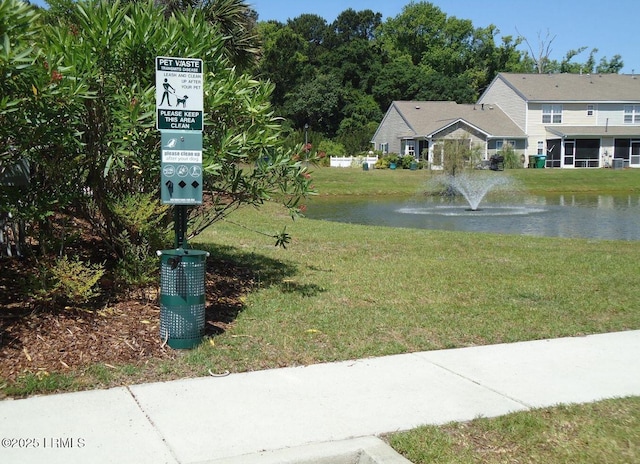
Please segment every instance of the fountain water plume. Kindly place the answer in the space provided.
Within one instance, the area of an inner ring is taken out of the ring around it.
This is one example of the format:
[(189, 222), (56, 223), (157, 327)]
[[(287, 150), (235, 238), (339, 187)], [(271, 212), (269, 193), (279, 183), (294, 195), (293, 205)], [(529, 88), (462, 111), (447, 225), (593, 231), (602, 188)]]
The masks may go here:
[(506, 186), (511, 184), (510, 179), (507, 177), (493, 173), (490, 174), (478, 172), (479, 173), (464, 173), (454, 176), (447, 176), (445, 181), (446, 185), (451, 187), (465, 198), (469, 206), (471, 211), (477, 211), (480, 204), (489, 191), (498, 187)]

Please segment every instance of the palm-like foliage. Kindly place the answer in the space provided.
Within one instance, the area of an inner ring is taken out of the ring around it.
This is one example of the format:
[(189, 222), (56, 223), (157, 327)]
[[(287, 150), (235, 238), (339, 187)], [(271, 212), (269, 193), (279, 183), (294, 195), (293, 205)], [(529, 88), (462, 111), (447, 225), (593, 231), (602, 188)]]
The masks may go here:
[(191, 8), (202, 10), (207, 20), (218, 29), (225, 39), (224, 47), (227, 56), (234, 65), (241, 70), (251, 69), (255, 64), (259, 53), (259, 41), (255, 30), (257, 15), (255, 11), (251, 9), (245, 0), (157, 0), (156, 3), (162, 5), (165, 9), (165, 14), (169, 16), (179, 11), (183, 12)]

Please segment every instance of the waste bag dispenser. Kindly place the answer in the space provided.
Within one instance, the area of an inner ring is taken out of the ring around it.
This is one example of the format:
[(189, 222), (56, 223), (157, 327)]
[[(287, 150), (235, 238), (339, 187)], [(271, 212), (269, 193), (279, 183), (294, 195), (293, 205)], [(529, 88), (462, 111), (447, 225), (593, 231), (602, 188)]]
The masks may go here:
[(206, 259), (209, 255), (207, 251), (178, 248), (177, 249), (157, 251), (161, 261), (160, 304), (160, 337), (171, 347), (175, 349), (191, 349), (200, 343), (204, 335), (205, 325), (205, 291)]

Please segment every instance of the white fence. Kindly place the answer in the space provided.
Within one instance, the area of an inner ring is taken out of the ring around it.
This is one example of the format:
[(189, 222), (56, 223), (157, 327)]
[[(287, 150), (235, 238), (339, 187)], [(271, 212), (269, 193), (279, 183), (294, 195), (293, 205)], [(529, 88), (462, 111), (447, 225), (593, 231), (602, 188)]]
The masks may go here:
[(368, 164), (369, 168), (373, 168), (378, 159), (378, 156), (364, 156), (352, 157), (354, 156), (346, 157), (336, 157), (332, 156), (330, 159), (330, 167), (354, 167), (358, 168), (363, 166), (364, 162)]

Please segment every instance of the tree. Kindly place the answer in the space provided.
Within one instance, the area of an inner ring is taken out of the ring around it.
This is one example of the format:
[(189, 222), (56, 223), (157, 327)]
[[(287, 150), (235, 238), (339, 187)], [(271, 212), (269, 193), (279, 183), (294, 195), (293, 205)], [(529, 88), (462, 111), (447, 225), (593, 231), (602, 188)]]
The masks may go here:
[[(177, 13), (185, 13), (190, 9), (198, 9), (202, 11), (206, 20), (210, 22), (212, 26), (217, 27), (219, 31), (225, 38), (223, 45), (226, 57), (236, 66), (242, 70), (252, 69), (257, 64), (260, 46), (256, 30), (257, 20), (257, 14), (245, 0), (154, 0), (155, 5), (162, 7), (167, 18)], [(124, 5), (131, 3), (148, 3), (149, 0), (117, 0)], [(73, 4), (74, 0), (52, 0), (53, 4)]]
[(288, 95), (284, 107), (284, 112), (294, 123), (296, 127), (301, 127), (307, 124), (311, 125), (314, 129), (330, 137), (334, 136), (338, 128), (340, 119), (338, 115), (344, 99), (344, 90), (340, 79), (334, 74), (319, 74), (308, 82), (303, 82)]
[(323, 62), (325, 68), (329, 68), (342, 82), (344, 86), (356, 89), (361, 89), (366, 92), (370, 92), (374, 82), (375, 77), (378, 73), (381, 67), (380, 62), (380, 52), (374, 48), (370, 42), (361, 38), (357, 38), (340, 45), (331, 50), (326, 56)]
[(317, 15), (311, 14), (304, 14), (287, 21), (287, 27), (300, 36), (307, 42), (307, 54), (309, 58), (309, 62), (312, 64), (318, 63), (322, 55), (326, 50), (326, 41), (330, 31), (329, 27), (325, 19)]
[(229, 60), (240, 70), (248, 70), (253, 68), (257, 63), (260, 49), (258, 35), (256, 30), (257, 14), (248, 4), (245, 0), (200, 0), (194, 5), (202, 9), (205, 17), (213, 26), (217, 27), (224, 37), (223, 47)]
[(601, 58), (600, 62), (596, 68), (596, 73), (619, 73), (624, 66), (621, 55), (615, 54), (611, 60), (607, 60), (606, 57)]
[(382, 14), (376, 13), (369, 9), (357, 12), (350, 8), (341, 13), (332, 24), (331, 28), (333, 32), (332, 41), (333, 46), (344, 44), (357, 39), (369, 41), (374, 39), (376, 30), (382, 23)]
[[(3, 145), (7, 146), (7, 134), (29, 131), (34, 137), (24, 137), (19, 147), (38, 168), (31, 174), (34, 180), (27, 196), (35, 204), (46, 201), (49, 209), (42, 209), (40, 215), (46, 217), (57, 211), (81, 216), (89, 222), (121, 262), (148, 259), (155, 263), (153, 253), (165, 238), (163, 231), (170, 218), (167, 209), (159, 205), (158, 183), (159, 175), (159, 134), (155, 129), (155, 56), (190, 56), (203, 58), (205, 72), (204, 87), (205, 128), (204, 133), (204, 171), (212, 206), (191, 210), (189, 233), (193, 236), (242, 205), (259, 205), (270, 200), (279, 200), (295, 214), (300, 199), (311, 190), (305, 167), (295, 160), (296, 152), (283, 149), (280, 140), (280, 125), (268, 101), (274, 86), (234, 71), (223, 50), (224, 37), (207, 19), (201, 10), (178, 11), (167, 19), (163, 10), (151, 2), (122, 5), (117, 2), (83, 1), (74, 4), (69, 15), (50, 19), (42, 32), (29, 37), (29, 43), (38, 43), (40, 51), (32, 57), (24, 55), (31, 65), (23, 69), (34, 71), (21, 82), (12, 79), (26, 104), (12, 112), (3, 111)], [(256, 161), (268, 158), (270, 162), (254, 170)], [(37, 145), (26, 145), (30, 139)]]
[(442, 164), (444, 172), (451, 176), (460, 175), (464, 170), (472, 168), (481, 158), (480, 148), (472, 143), (471, 139), (462, 137), (464, 138), (445, 139), (436, 143), (435, 151), (442, 153)]
[(340, 123), (337, 134), (338, 140), (345, 148), (349, 154), (354, 155), (368, 150), (371, 146), (370, 142), (378, 125), (377, 121), (382, 118), (382, 112), (373, 97), (359, 90), (353, 90), (345, 95), (345, 105), (343, 110), (344, 116)]
[(450, 75), (423, 69), (421, 71), (423, 75), (420, 81), (428, 83), (416, 92), (415, 98), (418, 100), (435, 101), (454, 101), (458, 103), (470, 103), (476, 100), (478, 95), (472, 78), (466, 74)]
[(276, 85), (272, 97), (272, 103), (277, 107), (282, 107), (285, 101), (286, 95), (300, 83), (313, 77), (314, 72), (313, 67), (309, 64), (308, 45), (303, 36), (295, 32), (290, 28), (277, 24), (273, 27), (260, 29), (262, 35), (263, 47), (262, 56), (258, 68), (258, 72), (261, 77), (269, 80)]
[[(495, 37), (499, 30), (492, 24), (485, 28), (475, 28), (470, 20), (449, 17), (436, 6), (427, 2), (413, 2), (404, 7), (399, 15), (389, 19), (380, 27), (377, 39), (395, 63), (402, 63), (406, 56), (410, 58), (408, 70), (399, 70), (399, 78), (391, 77), (391, 81), (397, 79), (403, 82), (409, 82), (407, 78), (419, 74), (420, 86), (409, 86), (413, 91), (401, 99), (416, 98), (441, 100), (448, 99), (463, 103), (469, 103), (477, 99), (480, 90), (486, 88), (497, 72), (516, 70), (521, 54), (515, 49), (520, 41), (507, 37), (498, 47), (495, 42)], [(383, 85), (391, 90), (391, 86), (378, 81), (376, 91), (381, 91)], [(411, 65), (419, 69), (418, 73), (414, 70), (409, 69)]]
[(444, 30), (447, 19), (446, 14), (436, 6), (427, 2), (411, 2), (403, 8), (400, 14), (393, 18), (388, 18), (380, 28), (378, 38), (388, 49), (397, 51), (400, 55), (406, 55), (410, 57), (414, 65), (420, 64), (424, 53), (434, 47), (441, 48), (441, 43), (437, 43), (443, 38), (440, 31)]
[(530, 55), (525, 55), (525, 59), (531, 59), (536, 73), (543, 73), (548, 72), (548, 66), (550, 62), (550, 57), (552, 50), (552, 44), (556, 37), (555, 34), (552, 38), (548, 29), (546, 34), (543, 38), (540, 32), (538, 32), (538, 39), (537, 50), (535, 51), (527, 38), (518, 33), (529, 49)]
[[(61, 160), (67, 160), (65, 147), (77, 147), (77, 130), (67, 122), (78, 107), (74, 95), (83, 94), (87, 91), (81, 84), (64, 78), (67, 71), (56, 58), (45, 53), (41, 47), (41, 14), (34, 8), (19, 0), (0, 0), (0, 133), (0, 172), (20, 159), (26, 160), (30, 164), (29, 184), (19, 188), (4, 189), (0, 187), (0, 211), (11, 213), (17, 220), (26, 223), (26, 235), (40, 234), (37, 241), (44, 250), (52, 241), (49, 219), (56, 208), (65, 208), (74, 201), (77, 189), (75, 185), (77, 169), (66, 164), (61, 170)], [(71, 151), (69, 158), (74, 158)]]
[(536, 53), (526, 37), (521, 36), (520, 38), (528, 47), (530, 53), (525, 53), (521, 61), (523, 63), (520, 67), (523, 72), (530, 72), (545, 73), (550, 72), (573, 73), (618, 73), (622, 69), (624, 65), (620, 55), (615, 55), (610, 61), (605, 57), (601, 58), (599, 64), (596, 64), (596, 60), (597, 48), (592, 48), (586, 61), (582, 63), (573, 61), (572, 60), (589, 48), (585, 46), (567, 51), (561, 61), (553, 60), (550, 57), (552, 50), (551, 46), (556, 37), (554, 34), (553, 38), (548, 30), (546, 34), (543, 38), (538, 32), (538, 47)]
[(384, 65), (376, 75), (374, 84), (371, 91), (372, 95), (381, 109), (386, 110), (390, 105), (392, 101), (401, 100), (414, 100), (420, 89), (427, 85), (423, 78), (425, 76), (420, 72), (420, 68), (414, 65), (409, 57), (403, 56), (395, 59)]

